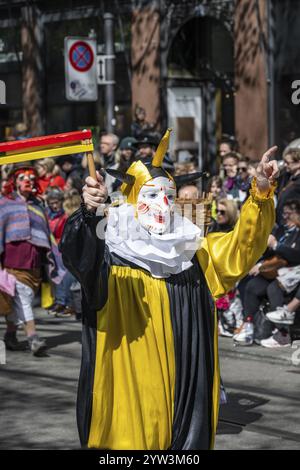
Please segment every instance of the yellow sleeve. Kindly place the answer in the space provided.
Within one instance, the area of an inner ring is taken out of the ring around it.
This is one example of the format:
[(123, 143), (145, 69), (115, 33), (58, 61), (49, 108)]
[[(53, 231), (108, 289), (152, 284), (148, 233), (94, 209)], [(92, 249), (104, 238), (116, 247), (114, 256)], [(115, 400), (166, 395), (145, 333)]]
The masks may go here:
[(210, 291), (215, 298), (220, 297), (233, 288), (236, 282), (245, 276), (254, 265), (264, 252), (267, 246), (268, 237), (275, 223), (275, 215), (274, 202), (273, 198), (276, 184), (272, 185), (268, 192), (264, 194), (259, 193), (256, 187), (256, 180), (253, 179), (252, 186), (249, 197), (242, 207), (240, 216), (232, 232), (226, 233), (211, 233), (204, 239), (200, 249), (197, 253), (198, 260), (205, 275)]

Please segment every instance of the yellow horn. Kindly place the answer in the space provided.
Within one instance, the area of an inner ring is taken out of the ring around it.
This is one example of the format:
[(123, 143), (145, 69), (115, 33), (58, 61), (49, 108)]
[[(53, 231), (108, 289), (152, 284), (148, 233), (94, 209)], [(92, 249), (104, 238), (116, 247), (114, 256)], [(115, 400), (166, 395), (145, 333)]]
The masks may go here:
[(161, 167), (164, 157), (168, 149), (169, 145), (170, 134), (172, 130), (171, 128), (168, 128), (166, 132), (162, 138), (156, 151), (152, 160), (152, 165), (156, 167)]

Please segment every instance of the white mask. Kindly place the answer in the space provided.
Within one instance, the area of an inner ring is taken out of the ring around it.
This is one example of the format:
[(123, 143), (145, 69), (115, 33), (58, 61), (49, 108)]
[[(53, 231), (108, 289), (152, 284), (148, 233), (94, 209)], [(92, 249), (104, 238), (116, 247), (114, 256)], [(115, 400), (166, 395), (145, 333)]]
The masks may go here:
[(173, 181), (166, 177), (157, 177), (142, 186), (139, 193), (137, 203), (137, 213), (139, 222), (149, 233), (162, 234), (166, 232), (169, 229), (171, 221), (171, 215), (175, 207), (176, 189), (174, 181)]

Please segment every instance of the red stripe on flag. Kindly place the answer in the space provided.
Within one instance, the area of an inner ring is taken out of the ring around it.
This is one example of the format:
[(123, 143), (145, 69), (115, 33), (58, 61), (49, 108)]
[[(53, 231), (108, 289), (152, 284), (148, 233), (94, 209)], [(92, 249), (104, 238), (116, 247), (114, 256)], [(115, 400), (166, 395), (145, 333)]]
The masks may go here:
[(19, 150), (23, 150), (28, 148), (35, 147), (51, 145), (56, 146), (64, 143), (81, 141), (87, 139), (92, 139), (92, 134), (91, 130), (82, 130), (84, 131), (79, 131), (57, 134), (45, 136), (30, 138), (22, 140), (0, 143), (0, 152), (7, 152)]

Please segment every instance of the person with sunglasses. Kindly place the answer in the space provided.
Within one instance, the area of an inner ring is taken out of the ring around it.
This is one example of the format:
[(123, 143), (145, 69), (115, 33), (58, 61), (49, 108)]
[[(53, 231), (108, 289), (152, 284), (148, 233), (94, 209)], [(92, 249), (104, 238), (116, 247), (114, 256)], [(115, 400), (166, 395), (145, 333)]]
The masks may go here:
[(238, 217), (238, 209), (235, 201), (224, 198), (217, 200), (217, 207), (216, 211), (217, 217), (210, 228), (208, 232), (229, 232), (233, 229)]
[(248, 171), (249, 158), (247, 157), (241, 157), (240, 162), (239, 160), (238, 164), (237, 185), (239, 189), (239, 201), (242, 203), (246, 199), (249, 194), (249, 192), (251, 185), (251, 178)]

